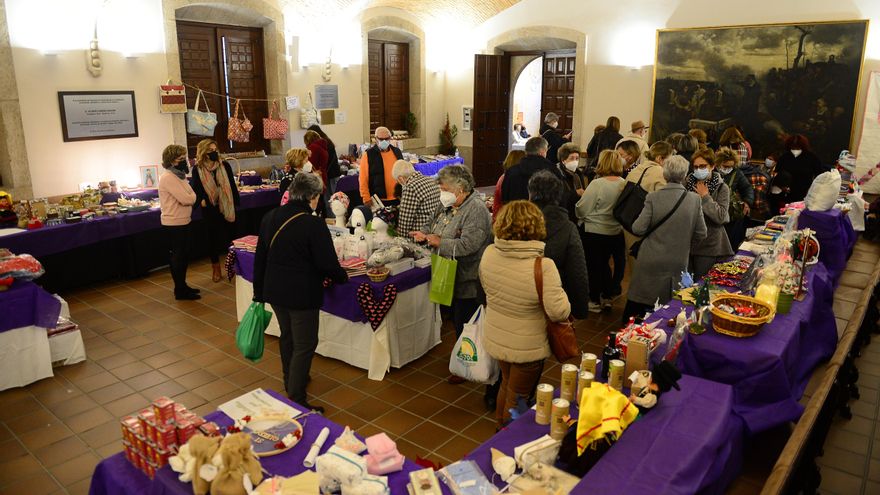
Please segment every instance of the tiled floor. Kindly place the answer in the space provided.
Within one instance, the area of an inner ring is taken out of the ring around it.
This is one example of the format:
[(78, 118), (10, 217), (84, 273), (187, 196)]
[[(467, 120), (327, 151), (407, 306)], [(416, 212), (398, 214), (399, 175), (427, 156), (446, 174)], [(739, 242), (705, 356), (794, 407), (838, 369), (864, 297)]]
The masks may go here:
[[(210, 282), (210, 265), (203, 261), (190, 266), (189, 283), (203, 290), (201, 302), (174, 302), (168, 270), (157, 271), (144, 279), (107, 284), (63, 294), (82, 330), (88, 361), (56, 369), (56, 376), (22, 388), (0, 392), (0, 494), (87, 493), (91, 474), (98, 461), (121, 450), (119, 418), (137, 410), (159, 395), (169, 395), (202, 415), (216, 409), (217, 405), (254, 388), (282, 389), (277, 340), (268, 336), (265, 358), (255, 365), (243, 360), (232, 341), (236, 325), (233, 284)], [(347, 424), (365, 436), (384, 430), (397, 441), (401, 452), (414, 460), (418, 455), (445, 464), (458, 459), (494, 434), (494, 421), (483, 405), (481, 387), (469, 384), (455, 386), (445, 383), (454, 335), (450, 326), (444, 325), (443, 342), (419, 360), (391, 373), (380, 383), (366, 378), (366, 372), (341, 362), (316, 355), (308, 394), (327, 409), (328, 417), (341, 424)], [(578, 339), (594, 352), (600, 350), (607, 332), (617, 328), (622, 301), (612, 311), (578, 324)], [(545, 371), (546, 380), (558, 387), (560, 367), (551, 357)]]

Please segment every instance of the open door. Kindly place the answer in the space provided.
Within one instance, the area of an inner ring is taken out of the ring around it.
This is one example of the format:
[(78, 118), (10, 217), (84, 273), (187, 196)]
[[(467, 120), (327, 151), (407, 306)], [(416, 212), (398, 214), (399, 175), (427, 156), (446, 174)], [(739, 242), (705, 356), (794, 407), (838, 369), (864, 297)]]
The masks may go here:
[(474, 105), (473, 126), (474, 132), (473, 155), (473, 172), (477, 186), (490, 186), (496, 183), (502, 172), (502, 165), (507, 153), (510, 119), (509, 115), (510, 97), (510, 58), (504, 55), (475, 55), (474, 86)]

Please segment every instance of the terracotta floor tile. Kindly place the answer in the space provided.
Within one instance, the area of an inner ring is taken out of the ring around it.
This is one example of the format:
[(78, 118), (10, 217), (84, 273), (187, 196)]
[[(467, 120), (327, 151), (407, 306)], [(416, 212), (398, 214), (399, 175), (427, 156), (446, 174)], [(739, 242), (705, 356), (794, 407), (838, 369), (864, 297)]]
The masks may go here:
[(163, 396), (169, 397), (180, 394), (186, 391), (186, 388), (173, 380), (169, 380), (158, 385), (140, 391), (141, 395), (142, 395), (150, 400)]
[(343, 426), (347, 426), (359, 433), (358, 429), (365, 425), (367, 422), (345, 410), (337, 410), (327, 416), (329, 419)]
[(423, 422), (402, 436), (404, 439), (413, 443), (427, 450), (434, 450), (450, 440), (454, 433), (442, 427), (430, 422)]
[(344, 363), (341, 363), (341, 365), (335, 368), (330, 372), (325, 373), (331, 378), (342, 383), (347, 384), (355, 381), (366, 375), (366, 371)]
[(14, 437), (14, 436), (2, 422), (0, 422), (0, 442), (7, 441), (15, 438)]
[(95, 427), (81, 434), (80, 437), (89, 447), (96, 448), (105, 445), (111, 442), (121, 442), (121, 429), (118, 419), (115, 418), (103, 424)]
[(57, 422), (54, 422), (48, 426), (33, 430), (27, 433), (20, 435), (19, 438), (26, 447), (32, 452), (40, 448), (71, 436), (73, 435), (72, 431), (65, 425)]
[(127, 384), (136, 390), (143, 390), (162, 383), (170, 379), (167, 376), (158, 371), (148, 371), (148, 372), (138, 375), (126, 380), (126, 384)]
[(410, 430), (422, 423), (424, 419), (403, 410), (395, 408), (378, 418), (370, 421), (375, 425), (387, 432), (389, 435), (402, 436)]
[(448, 384), (444, 378), (441, 382), (423, 391), (424, 394), (433, 397), (450, 404), (455, 402), (470, 393), (468, 389), (459, 385)]
[(435, 450), (435, 454), (439, 455), (447, 459), (454, 460), (461, 459), (473, 450), (480, 445), (480, 443), (460, 435), (456, 435), (442, 446)]
[(383, 381), (372, 380), (365, 376), (364, 376), (348, 384), (348, 385), (369, 395), (372, 395), (379, 391), (388, 387), (393, 382), (382, 380)]
[(348, 409), (352, 414), (365, 420), (366, 421), (372, 421), (393, 410), (394, 406), (370, 396), (353, 405)]
[(213, 401), (227, 394), (234, 392), (236, 392), (236, 396), (243, 393), (239, 387), (223, 379), (216, 379), (194, 389), (193, 392), (206, 399), (206, 401)]
[(0, 463), (0, 486), (6, 485), (38, 474), (43, 470), (38, 461), (32, 455), (22, 455), (5, 462)]
[(119, 382), (112, 385), (94, 391), (89, 393), (89, 396), (94, 400), (100, 404), (105, 404), (116, 400), (131, 394), (135, 392), (135, 390), (123, 382)]
[(473, 424), (462, 431), (462, 435), (473, 440), (481, 443), (486, 441), (494, 435), (497, 423), (493, 420), (483, 417), (474, 422)]
[(427, 419), (434, 414), (448, 405), (447, 403), (425, 395), (419, 395), (406, 402), (398, 406), (399, 407), (419, 417)]
[(0, 495), (26, 494), (31, 495), (47, 495), (56, 493), (61, 489), (57, 482), (46, 472), (40, 472), (20, 480), (12, 484), (0, 488)]
[(348, 409), (356, 403), (361, 401), (366, 398), (366, 394), (347, 386), (340, 386), (321, 396), (321, 399), (331, 404), (338, 409)]
[(188, 408), (193, 409), (204, 404), (208, 402), (202, 397), (192, 392), (187, 391), (172, 397), (176, 402), (180, 402)]
[(55, 372), (72, 381), (78, 378), (85, 378), (99, 373), (105, 371), (103, 367), (98, 364), (91, 359), (91, 349), (88, 350), (89, 358), (85, 361), (76, 364), (64, 366), (55, 369)]
[(143, 362), (154, 368), (158, 369), (180, 361), (184, 358), (173, 351), (166, 351), (143, 359)]
[(90, 478), (95, 467), (100, 460), (94, 453), (86, 453), (49, 469), (53, 476), (63, 485), (70, 485), (81, 480)]
[(426, 450), (426, 449), (404, 438), (396, 440), (398, 451), (402, 454), (409, 460), (414, 461), (419, 457), (426, 458), (431, 452)]
[(202, 369), (198, 369), (187, 374), (180, 376), (175, 379), (178, 383), (191, 390), (211, 382), (217, 380), (217, 376), (209, 372)]
[(34, 398), (28, 394), (27, 396), (13, 401), (3, 403), (5, 407), (0, 407), (0, 421), (7, 421), (24, 416), (38, 410), (42, 410), (43, 406)]
[(54, 415), (44, 408), (42, 408), (30, 412), (25, 415), (12, 420), (6, 421), (6, 426), (14, 433), (19, 436), (25, 433), (41, 428), (45, 428), (47, 425), (60, 422)]
[(167, 347), (158, 342), (153, 342), (151, 343), (131, 350), (130, 353), (136, 357), (140, 360), (142, 360), (148, 357), (156, 355), (168, 351)]
[[(240, 388), (247, 388), (251, 385), (267, 377), (266, 374), (256, 369), (247, 367), (249, 368), (241, 369), (225, 376), (225, 379)], [(230, 363), (230, 361), (226, 361), (226, 363)]]
[(139, 336), (140, 334), (133, 330), (129, 328), (124, 328), (107, 333), (104, 335), (107, 340), (121, 346), (120, 342), (125, 340)]
[(454, 406), (448, 406), (429, 418), (432, 421), (440, 425), (448, 428), (454, 431), (461, 431), (475, 422), (482, 415), (482, 411), (479, 411), (479, 414)]
[(28, 452), (22, 444), (18, 440), (13, 438), (0, 442), (0, 464), (7, 462), (28, 454)]
[(88, 452), (89, 448), (85, 443), (76, 436), (71, 436), (37, 449), (33, 453), (36, 458), (46, 467), (51, 467), (67, 461), (84, 453)]
[(150, 366), (140, 361), (136, 361), (131, 363), (120, 366), (111, 370), (112, 374), (122, 381), (125, 381), (132, 378), (154, 370)]
[(78, 388), (84, 392), (91, 392), (118, 382), (120, 381), (115, 376), (108, 372), (102, 372), (91, 376), (83, 378), (73, 378), (72, 381)]
[(410, 400), (416, 396), (418, 392), (412, 389), (396, 383), (389, 383), (387, 387), (373, 394), (377, 398), (399, 407), (404, 403)]
[(123, 447), (120, 442), (112, 442), (108, 444), (98, 448), (94, 449), (95, 452), (100, 458), (105, 459), (118, 453), (122, 452)]
[(168, 376), (175, 379), (199, 369), (196, 365), (186, 360), (183, 360), (160, 368), (159, 371)]

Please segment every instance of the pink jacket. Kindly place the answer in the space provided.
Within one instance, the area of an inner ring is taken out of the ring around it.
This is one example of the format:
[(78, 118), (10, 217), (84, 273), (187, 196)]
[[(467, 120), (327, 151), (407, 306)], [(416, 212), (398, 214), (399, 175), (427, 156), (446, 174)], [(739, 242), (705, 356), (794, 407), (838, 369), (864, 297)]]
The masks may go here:
[(162, 225), (171, 226), (178, 226), (187, 225), (191, 222), (192, 206), (196, 200), (196, 195), (186, 179), (181, 180), (172, 173), (166, 171), (161, 174), (158, 188), (161, 211), (160, 220)]

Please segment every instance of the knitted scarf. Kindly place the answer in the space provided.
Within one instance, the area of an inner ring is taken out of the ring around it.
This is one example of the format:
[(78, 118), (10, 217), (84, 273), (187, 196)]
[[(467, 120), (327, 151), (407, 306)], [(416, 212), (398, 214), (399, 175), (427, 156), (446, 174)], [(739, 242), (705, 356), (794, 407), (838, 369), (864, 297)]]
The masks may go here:
[[(713, 171), (709, 179), (706, 180), (706, 184), (708, 188), (710, 195), (714, 195), (715, 192), (722, 182), (720, 175), (716, 172)], [(695, 192), (696, 183), (698, 182), (692, 173), (688, 175), (686, 183), (686, 188), (688, 191)]]
[(218, 162), (207, 161), (197, 166), (198, 172), (203, 186), (211, 205), (217, 206), (227, 222), (235, 222), (235, 208), (232, 194), (230, 181), (224, 166)]

